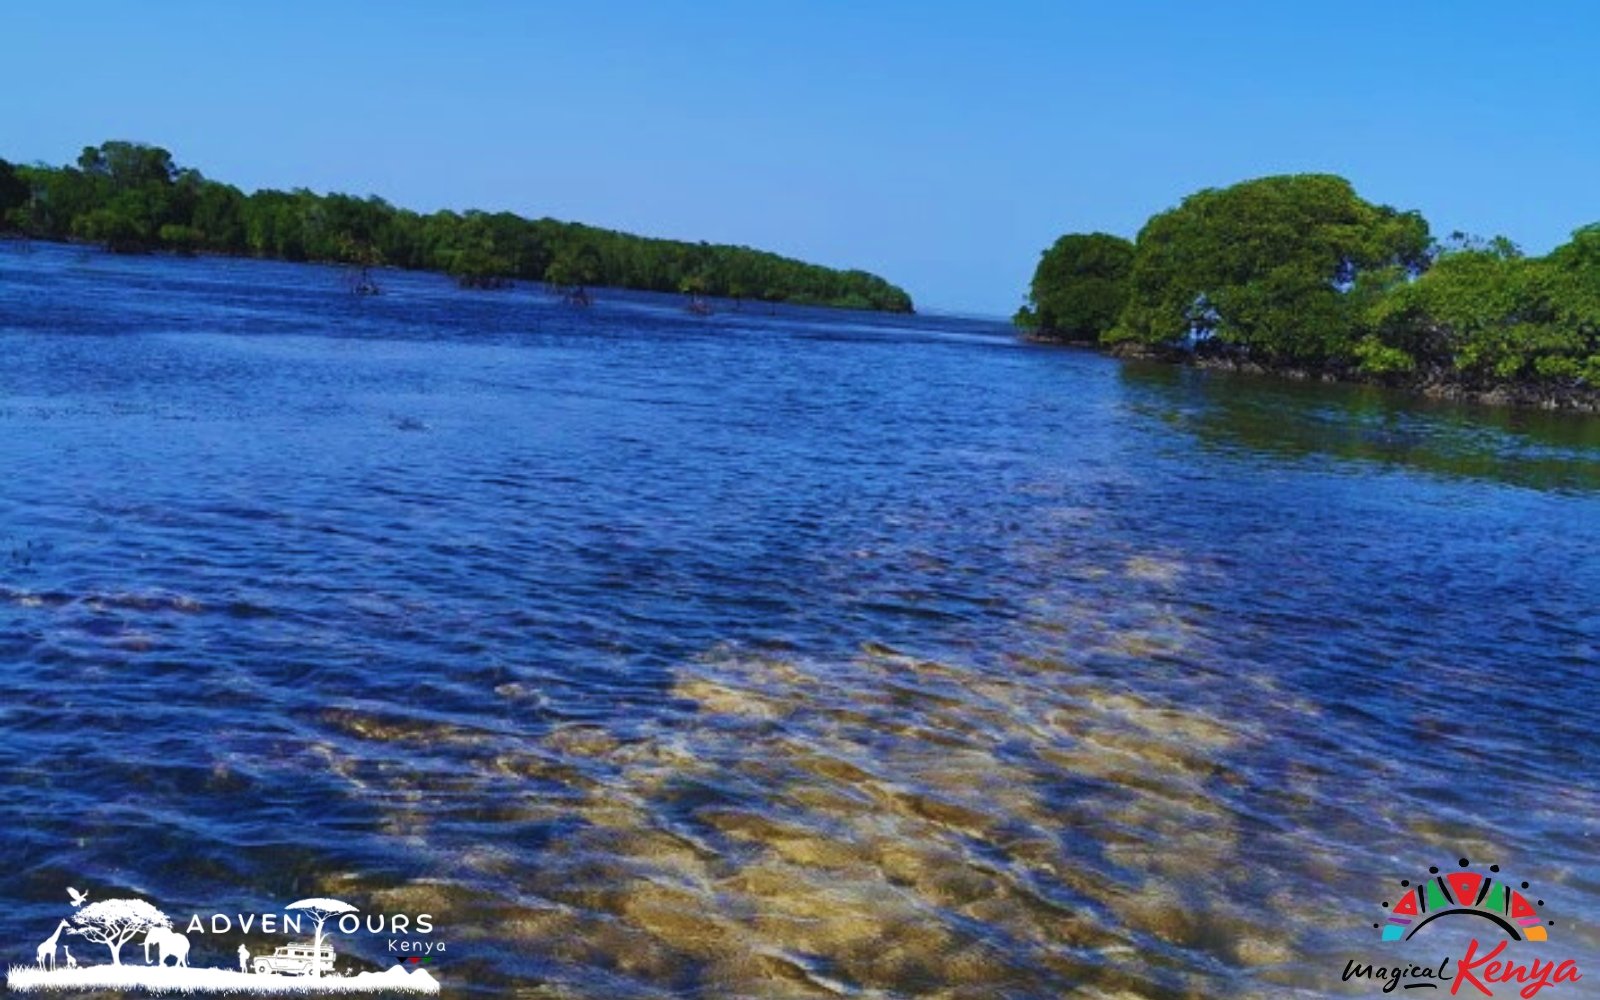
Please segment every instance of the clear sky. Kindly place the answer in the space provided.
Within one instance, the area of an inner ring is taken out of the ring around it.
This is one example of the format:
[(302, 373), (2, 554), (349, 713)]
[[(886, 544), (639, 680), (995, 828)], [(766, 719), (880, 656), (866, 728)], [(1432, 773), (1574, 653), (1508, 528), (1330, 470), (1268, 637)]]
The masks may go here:
[(1438, 232), (1502, 233), (1541, 253), (1600, 215), (1600, 7), (1584, 2), (1109, 3), (773, 2), (408, 3), (80, 3), (4, 5), (5, 76), (0, 83), (0, 157), (66, 163), (85, 145), (116, 137), (166, 145), (181, 163), (236, 184), (371, 193), (418, 210), (477, 207), (570, 219), (647, 234), (748, 244), (820, 262), (871, 269), (908, 288), (921, 308), (1007, 314), (1019, 303), (1038, 253), (1061, 232), (1099, 230), (1133, 236), (1145, 218), (1195, 189), (1280, 171), (1338, 171), (1369, 199), (1422, 210)]

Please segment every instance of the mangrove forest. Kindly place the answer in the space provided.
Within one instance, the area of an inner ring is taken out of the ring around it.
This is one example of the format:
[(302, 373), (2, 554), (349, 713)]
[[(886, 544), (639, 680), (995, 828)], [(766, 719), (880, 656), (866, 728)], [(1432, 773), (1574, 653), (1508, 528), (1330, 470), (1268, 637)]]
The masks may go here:
[(1590, 408), (1600, 405), (1600, 223), (1578, 228), (1567, 242), (1541, 258), (1528, 256), (1506, 237), (1486, 239), (1458, 233), (1436, 240), (1420, 213), (1369, 203), (1345, 179), (1329, 175), (1272, 176), (1195, 194), (1149, 220), (1132, 241), (1102, 233), (1064, 235), (1042, 255), (1016, 323), (1038, 339), (1101, 345), (1119, 353), (1326, 378), (1394, 383), (1441, 395)]
[(167, 150), (147, 144), (114, 141), (83, 149), (75, 164), (61, 166), (0, 164), (0, 230), (43, 240), (92, 242), (118, 252), (206, 253), (443, 271), (467, 287), (493, 288), (517, 279), (568, 287), (600, 286), (910, 313), (913, 304), (906, 292), (875, 275), (859, 270), (837, 270), (746, 247), (651, 238), (548, 218), (528, 219), (509, 212), (440, 211), (425, 215), (392, 206), (381, 198), (266, 189), (249, 193), (177, 165)]

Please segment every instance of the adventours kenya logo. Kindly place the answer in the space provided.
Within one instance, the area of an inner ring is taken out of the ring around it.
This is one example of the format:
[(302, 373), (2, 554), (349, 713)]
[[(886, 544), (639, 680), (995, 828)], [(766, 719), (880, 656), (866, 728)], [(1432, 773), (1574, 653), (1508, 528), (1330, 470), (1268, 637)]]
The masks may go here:
[(1343, 981), (1365, 980), (1380, 984), (1382, 992), (1447, 989), (1451, 995), (1494, 997), (1497, 989), (1529, 1000), (1544, 991), (1578, 982), (1583, 978), (1575, 959), (1533, 953), (1528, 943), (1548, 944), (1557, 922), (1544, 914), (1545, 903), (1525, 880), (1515, 884), (1500, 877), (1500, 865), (1490, 865), (1486, 872), (1473, 871), (1470, 859), (1460, 858), (1457, 870), (1441, 873), (1439, 866), (1430, 867), (1426, 877), (1400, 880), (1391, 898), (1383, 900), (1384, 919), (1372, 924), (1386, 943), (1422, 942), (1429, 928), (1470, 922), (1472, 936), (1459, 956), (1447, 954), (1425, 962), (1388, 957), (1385, 961), (1363, 963), (1351, 959), (1344, 968)]
[[(445, 951), (445, 943), (429, 939), (434, 929), (431, 914), (364, 914), (356, 907), (337, 899), (309, 898), (289, 903), (281, 912), (192, 915), (180, 931), (171, 918), (145, 899), (117, 898), (91, 901), (88, 894), (68, 887), (71, 910), (34, 949), (31, 964), (11, 964), (6, 983), (12, 991), (121, 990), (140, 988), (154, 992), (288, 993), (371, 993), (397, 991), (435, 994), (440, 984), (427, 968)], [(340, 963), (333, 946), (335, 936), (362, 933), (389, 935), (380, 949), (398, 962), (384, 971), (358, 970), (349, 962)], [(243, 937), (286, 935), (291, 940), (253, 953)], [(230, 959), (226, 966), (208, 966), (199, 963), (211, 954)], [(142, 946), (142, 953), (123, 954), (127, 944)]]

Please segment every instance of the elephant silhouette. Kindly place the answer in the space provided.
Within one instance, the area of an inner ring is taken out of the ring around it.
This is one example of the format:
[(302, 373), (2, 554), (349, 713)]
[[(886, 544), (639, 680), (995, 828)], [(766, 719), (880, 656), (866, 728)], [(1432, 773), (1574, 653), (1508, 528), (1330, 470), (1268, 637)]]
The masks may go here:
[(156, 964), (164, 966), (168, 957), (173, 958), (175, 967), (186, 967), (188, 963), (188, 954), (191, 946), (188, 938), (183, 934), (164, 927), (151, 927), (147, 933), (143, 943), (145, 951), (145, 962), (149, 963), (149, 948), (153, 944), (157, 946), (158, 956)]

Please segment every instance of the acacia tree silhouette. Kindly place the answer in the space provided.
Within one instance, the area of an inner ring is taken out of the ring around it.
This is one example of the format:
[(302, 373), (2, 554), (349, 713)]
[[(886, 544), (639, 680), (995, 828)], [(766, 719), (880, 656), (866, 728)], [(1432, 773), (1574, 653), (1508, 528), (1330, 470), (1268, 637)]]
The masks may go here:
[(305, 912), (315, 923), (315, 928), (312, 973), (313, 977), (320, 977), (322, 969), (320, 960), (321, 956), (320, 948), (323, 936), (323, 926), (328, 917), (349, 913), (359, 913), (356, 907), (342, 901), (325, 898), (308, 898), (289, 904), (285, 910)]
[(139, 933), (158, 927), (171, 929), (171, 922), (167, 916), (148, 902), (136, 899), (110, 899), (89, 904), (77, 910), (70, 918), (70, 933), (84, 937), (90, 941), (105, 945), (111, 950), (112, 964), (120, 966), (120, 947)]

